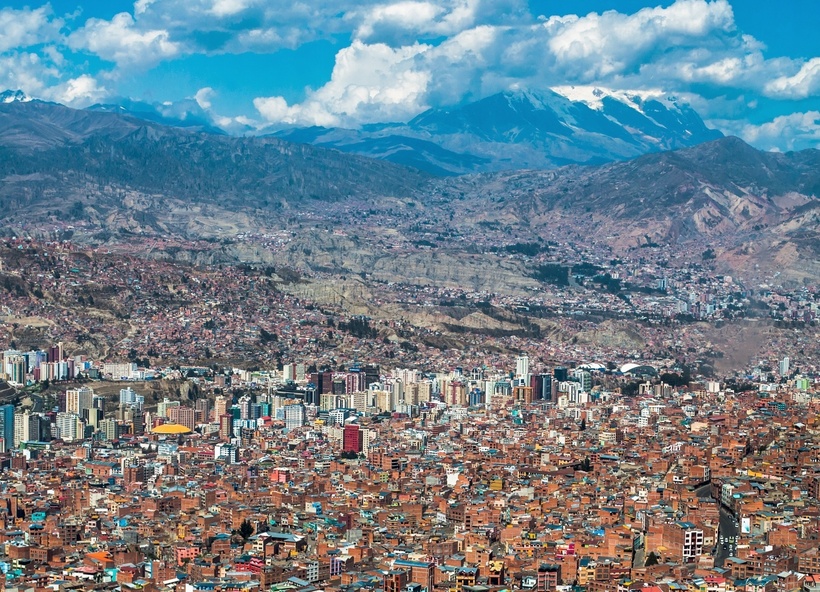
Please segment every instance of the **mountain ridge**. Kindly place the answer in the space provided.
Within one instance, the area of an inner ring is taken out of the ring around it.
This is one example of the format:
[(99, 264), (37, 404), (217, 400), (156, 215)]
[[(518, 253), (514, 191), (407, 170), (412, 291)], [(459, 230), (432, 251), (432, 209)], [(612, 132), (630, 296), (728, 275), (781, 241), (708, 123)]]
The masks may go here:
[[(270, 136), (292, 142), (310, 144), (412, 167), (439, 176), (529, 168), (554, 168), (571, 164), (594, 165), (633, 158), (642, 154), (690, 146), (720, 137), (722, 133), (708, 128), (691, 107), (661, 93), (613, 91), (590, 87), (561, 87), (544, 91), (518, 90), (502, 92), (457, 106), (428, 109), (405, 123), (371, 123), (358, 129), (311, 127), (291, 127), (274, 131), (243, 129), (241, 135)], [(225, 131), (214, 120), (214, 116), (192, 99), (172, 104), (150, 103), (119, 97), (75, 112), (96, 112), (127, 117), (137, 121), (219, 135), (239, 136)], [(29, 97), (20, 91), (0, 92), (0, 104), (47, 103)], [(83, 118), (75, 114), (77, 123)]]
[[(452, 175), (529, 168), (554, 168), (570, 164), (599, 164), (631, 158), (647, 153), (689, 146), (721, 137), (721, 132), (709, 129), (689, 105), (649, 95), (628, 97), (600, 92), (598, 104), (590, 106), (590, 101), (574, 100), (551, 90), (546, 92), (508, 91), (455, 107), (430, 109), (418, 115), (405, 124), (372, 124), (357, 130), (333, 128), (290, 128), (274, 133), (278, 137), (389, 160), (393, 160), (410, 137), (423, 144), (429, 152), (431, 144), (447, 152), (448, 160), (442, 163), (429, 161), (429, 165)], [(425, 168), (425, 159), (418, 157), (419, 166)]]

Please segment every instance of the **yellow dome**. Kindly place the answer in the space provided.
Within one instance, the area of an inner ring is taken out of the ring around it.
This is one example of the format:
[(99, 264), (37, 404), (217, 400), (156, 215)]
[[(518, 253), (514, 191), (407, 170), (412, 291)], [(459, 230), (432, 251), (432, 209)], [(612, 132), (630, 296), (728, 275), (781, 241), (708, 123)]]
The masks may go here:
[(153, 434), (175, 435), (186, 434), (191, 433), (192, 430), (184, 425), (178, 424), (168, 423), (170, 424), (162, 424), (152, 429)]

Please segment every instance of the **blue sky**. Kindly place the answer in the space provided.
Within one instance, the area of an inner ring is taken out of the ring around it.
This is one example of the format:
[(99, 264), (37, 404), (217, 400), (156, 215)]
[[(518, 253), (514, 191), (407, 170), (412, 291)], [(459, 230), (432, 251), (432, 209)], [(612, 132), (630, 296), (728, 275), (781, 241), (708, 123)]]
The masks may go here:
[(815, 0), (664, 0), (255, 0), (139, 0), (135, 2), (54, 0), (49, 3), (7, 2), (0, 7), (0, 87), (20, 88), (32, 96), (80, 107), (124, 97), (161, 104), (168, 112), (205, 114), (225, 129), (237, 131), (268, 126), (301, 125), (354, 126), (377, 121), (405, 121), (427, 108), (456, 104), (513, 88), (540, 90), (556, 87), (597, 87), (672, 95), (690, 103), (709, 124), (764, 149), (785, 150), (820, 147), (820, 3)]

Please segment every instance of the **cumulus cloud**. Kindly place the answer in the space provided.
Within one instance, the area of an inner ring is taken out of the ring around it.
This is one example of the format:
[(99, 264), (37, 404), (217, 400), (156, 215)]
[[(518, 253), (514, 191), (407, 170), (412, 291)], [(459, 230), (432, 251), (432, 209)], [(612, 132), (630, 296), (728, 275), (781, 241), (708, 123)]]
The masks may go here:
[(355, 40), (350, 46), (343, 49), (337, 54), (336, 63), (329, 82), (315, 92), (311, 92), (305, 101), (296, 105), (288, 105), (285, 99), (279, 96), (255, 98), (254, 106), (266, 121), (289, 124), (330, 126), (347, 125), (363, 121), (392, 121), (405, 119), (417, 113), (429, 82), (430, 72), (416, 68), (414, 59), (431, 48), (421, 43), (399, 48), (392, 48), (384, 44), (367, 44)]
[(800, 68), (798, 72), (791, 76), (782, 76), (777, 78), (766, 84), (764, 90), (766, 95), (779, 98), (796, 99), (802, 99), (820, 93), (820, 58), (816, 57), (804, 63)]
[(129, 13), (123, 12), (116, 15), (109, 21), (93, 18), (88, 20), (83, 27), (70, 35), (69, 43), (72, 48), (86, 50), (97, 55), (106, 60), (114, 62), (119, 66), (148, 66), (179, 55), (181, 50), (180, 44), (171, 40), (169, 32), (163, 29), (142, 29)]
[(52, 41), (59, 37), (59, 30), (63, 23), (62, 19), (55, 18), (49, 5), (34, 9), (25, 8), (20, 10), (9, 8), (0, 9), (0, 52), (5, 52), (14, 49)]
[(370, 42), (382, 42), (394, 45), (424, 37), (438, 36), (449, 37), (480, 25), (506, 26), (512, 24), (524, 24), (530, 20), (524, 3), (517, 0), (399, 0), (373, 6), (365, 6), (347, 15), (348, 20), (358, 23), (353, 35), (358, 39)]
[(198, 90), (194, 97), (195, 100), (199, 106), (203, 109), (210, 109), (212, 105), (211, 100), (215, 94), (214, 90), (210, 87), (205, 87)]
[(740, 122), (735, 122), (726, 127), (733, 128), (737, 135), (753, 146), (766, 150), (789, 151), (816, 148), (820, 145), (820, 110), (794, 113), (776, 117), (771, 121), (758, 125)]
[[(308, 41), (338, 33), (349, 32), (354, 25), (346, 19), (346, 14), (362, 5), (358, 0), (318, 0), (309, 2), (275, 3), (266, 0), (136, 0), (132, 14), (120, 13), (110, 20), (90, 19), (86, 25), (87, 33), (75, 39), (75, 44), (107, 60), (132, 64), (136, 62), (128, 48), (115, 46), (106, 33), (120, 31), (127, 33), (131, 46), (148, 46), (148, 63), (181, 55), (201, 53), (241, 53), (249, 51), (275, 51), (282, 48), (293, 48)], [(105, 42), (91, 43), (91, 33), (106, 38)]]
[(648, 54), (658, 52), (671, 48), (677, 49), (690, 46), (715, 34), (724, 34), (733, 30), (735, 26), (731, 7), (726, 0), (707, 2), (703, 0), (679, 0), (667, 8), (658, 7), (641, 9), (636, 13), (629, 15), (613, 11), (579, 17), (575, 15), (551, 17), (542, 23), (548, 35), (547, 44), (558, 65), (566, 68), (581, 69), (585, 77), (590, 80), (621, 73), (643, 63)]
[(35, 97), (42, 96), (54, 80), (60, 76), (60, 70), (36, 53), (32, 52), (20, 52), (0, 56), (0, 88), (9, 89), (20, 89)]
[(109, 91), (103, 86), (93, 77), (87, 74), (84, 74), (69, 80), (45, 91), (45, 95), (49, 96), (54, 100), (66, 104), (79, 107), (83, 107), (98, 102), (109, 95)]
[[(458, 7), (425, 0), (403, 0), (360, 10), (362, 21), (353, 44), (339, 52), (331, 81), (308, 96), (302, 104), (289, 105), (280, 97), (259, 98), (254, 104), (265, 119), (290, 124), (308, 121), (322, 125), (373, 121), (376, 116), (392, 115), (391, 120), (415, 115), (429, 105), (452, 104), (468, 98), (476, 98), (514, 87), (543, 88), (567, 83), (588, 84), (636, 89), (661, 85), (680, 92), (680, 84), (704, 83), (728, 85), (761, 68), (760, 44), (737, 34), (731, 7), (726, 0), (680, 0), (666, 8), (646, 8), (630, 15), (610, 11), (599, 14), (555, 16), (527, 22), (516, 21), (505, 24), (473, 24), (481, 19), (474, 4), (464, 1), (459, 19), (448, 19)], [(396, 36), (394, 29), (401, 27), (416, 34), (440, 32), (445, 40), (422, 47), (419, 43), (394, 46), (367, 41), (369, 37)], [(373, 61), (376, 55), (391, 55), (390, 66), (379, 69), (379, 75), (363, 85), (355, 81), (373, 72)], [(392, 100), (397, 96), (405, 103), (401, 106)]]

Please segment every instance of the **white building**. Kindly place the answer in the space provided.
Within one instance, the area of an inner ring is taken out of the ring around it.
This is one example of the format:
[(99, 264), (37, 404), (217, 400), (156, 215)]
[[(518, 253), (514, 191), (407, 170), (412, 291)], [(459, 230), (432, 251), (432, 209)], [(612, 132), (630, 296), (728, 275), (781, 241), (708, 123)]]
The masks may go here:
[(84, 425), (78, 414), (73, 413), (61, 413), (56, 414), (57, 437), (66, 442), (73, 442), (84, 438)]
[(284, 405), (284, 416), (285, 426), (288, 430), (300, 428), (305, 424), (306, 418), (306, 411), (304, 405), (298, 402), (297, 404)]

